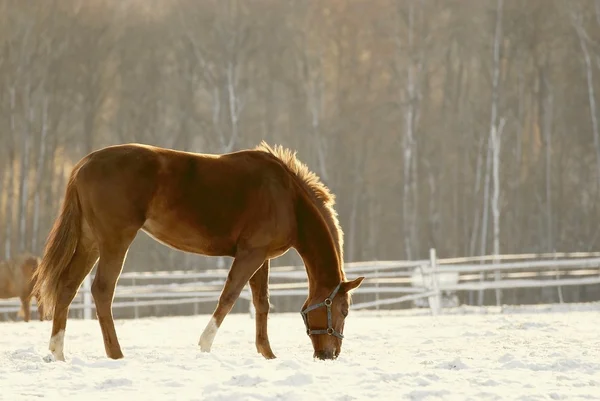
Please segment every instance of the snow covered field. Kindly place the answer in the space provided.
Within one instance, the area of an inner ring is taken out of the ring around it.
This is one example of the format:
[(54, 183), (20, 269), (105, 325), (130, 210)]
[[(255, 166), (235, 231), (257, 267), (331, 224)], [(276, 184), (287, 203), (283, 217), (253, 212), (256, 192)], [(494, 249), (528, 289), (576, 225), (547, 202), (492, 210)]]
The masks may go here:
[(312, 360), (312, 348), (304, 330), (300, 314), (272, 314), (269, 324), (271, 343), (278, 358), (267, 362), (254, 351), (254, 323), (248, 315), (229, 315), (218, 334), (210, 354), (201, 353), (197, 345), (199, 336), (208, 320), (208, 316), (163, 318), (117, 321), (117, 330), (125, 356), (124, 360), (114, 361), (105, 358), (98, 321), (68, 320), (65, 344), (66, 362), (45, 363), (51, 322), (0, 323), (0, 400), (13, 401), (45, 399), (60, 400), (152, 400), (202, 400), (206, 401), (255, 400), (324, 400), (328, 401), (371, 400), (547, 400), (551, 399), (580, 400), (600, 399), (600, 304), (511, 308), (501, 313), (495, 308), (455, 308), (438, 317), (428, 316), (425, 310), (398, 312), (351, 312), (345, 328), (346, 337), (340, 358), (335, 361)]

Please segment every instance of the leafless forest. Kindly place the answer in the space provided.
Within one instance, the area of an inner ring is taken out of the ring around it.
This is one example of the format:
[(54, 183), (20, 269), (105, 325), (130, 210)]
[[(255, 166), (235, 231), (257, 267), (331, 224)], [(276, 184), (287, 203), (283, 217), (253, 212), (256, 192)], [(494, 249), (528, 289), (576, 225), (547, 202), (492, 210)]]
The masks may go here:
[[(300, 158), (319, 174), (335, 193), (344, 232), (346, 261), (427, 258), (429, 247), (435, 247), (440, 257), (519, 252), (596, 251), (600, 244), (600, 127), (600, 0), (327, 0), (236, 0), (58, 0), (36, 1), (0, 0), (0, 257), (5, 258), (25, 249), (41, 253), (48, 230), (56, 217), (71, 166), (85, 154), (109, 144), (140, 142), (196, 152), (222, 153), (256, 146), (262, 139), (296, 149)], [(126, 270), (201, 269), (219, 261), (171, 250), (140, 233), (128, 255)], [(274, 263), (299, 263), (292, 251)]]

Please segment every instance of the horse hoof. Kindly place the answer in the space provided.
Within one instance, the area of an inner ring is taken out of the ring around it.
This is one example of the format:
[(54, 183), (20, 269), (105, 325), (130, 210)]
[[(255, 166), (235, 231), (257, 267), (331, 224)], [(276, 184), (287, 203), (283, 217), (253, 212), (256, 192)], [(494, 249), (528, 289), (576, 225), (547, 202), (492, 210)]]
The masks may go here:
[(257, 341), (256, 344), (256, 348), (258, 353), (262, 355), (265, 359), (269, 360), (272, 359), (276, 359), (276, 357), (272, 350), (270, 345), (268, 341)]
[(262, 354), (264, 358), (268, 360), (275, 359), (277, 358), (273, 353), (267, 354), (268, 353), (264, 353)]
[(201, 352), (210, 353), (211, 351), (211, 346), (209, 345), (203, 344), (203, 343), (201, 340), (199, 343)]
[(119, 351), (119, 352), (112, 354), (107, 354), (107, 356), (109, 359), (116, 360), (123, 359), (124, 357), (123, 353)]
[(55, 362), (58, 361), (65, 362), (65, 360), (64, 355), (59, 355), (57, 356), (53, 354), (50, 354), (43, 357), (43, 361), (47, 363)]
[(200, 346), (202, 352), (210, 352), (215, 336), (218, 330), (218, 327), (215, 321), (215, 317), (212, 317), (200, 337), (198, 345)]

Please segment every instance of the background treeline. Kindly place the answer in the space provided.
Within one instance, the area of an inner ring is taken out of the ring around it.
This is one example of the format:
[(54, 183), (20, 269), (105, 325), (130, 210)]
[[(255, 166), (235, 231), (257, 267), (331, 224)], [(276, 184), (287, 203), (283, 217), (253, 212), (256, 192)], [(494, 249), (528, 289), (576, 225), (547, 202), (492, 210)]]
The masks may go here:
[[(113, 143), (140, 142), (196, 152), (227, 152), (257, 145), (261, 139), (291, 147), (335, 192), (346, 239), (346, 260), (427, 258), (429, 247), (435, 247), (440, 257), (500, 253), (598, 250), (600, 243), (600, 121), (600, 0), (331, 0), (325, 1), (235, 0), (57, 0), (35, 1), (0, 0), (0, 257), (4, 258), (26, 249), (40, 254), (49, 229), (57, 213), (71, 166), (88, 152)], [(204, 269), (220, 261), (173, 251), (140, 233), (127, 257), (126, 270)], [(300, 263), (293, 251), (273, 263)]]

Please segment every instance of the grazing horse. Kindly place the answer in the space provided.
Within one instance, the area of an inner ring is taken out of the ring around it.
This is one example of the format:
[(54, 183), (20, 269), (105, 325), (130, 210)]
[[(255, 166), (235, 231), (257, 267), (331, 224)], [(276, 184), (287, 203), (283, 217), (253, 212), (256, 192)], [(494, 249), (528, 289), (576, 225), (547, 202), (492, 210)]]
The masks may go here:
[(112, 317), (112, 300), (128, 249), (140, 229), (173, 249), (211, 256), (229, 256), (234, 258), (214, 312), (199, 339), (200, 351), (210, 352), (216, 333), (248, 281), (256, 311), (255, 343), (257, 351), (268, 359), (274, 358), (267, 333), (269, 260), (285, 253), (293, 246), (304, 261), (308, 279), (308, 295), (301, 314), (314, 350), (313, 358), (334, 359), (340, 354), (345, 319), (348, 313), (350, 293), (360, 285), (364, 276), (348, 282), (343, 269), (343, 234), (333, 207), (335, 198), (317, 176), (298, 160), (295, 153), (280, 146), (272, 148), (263, 141), (257, 148), (217, 155), (186, 152), (140, 144), (115, 145), (91, 152), (74, 166), (69, 179), (61, 211), (48, 237), (45, 252), (36, 274), (36, 290), (40, 293), (42, 306), (54, 312), (49, 348), (55, 359), (64, 361), (64, 338), (69, 306), (82, 282), (98, 260), (97, 270), (91, 289), (107, 356), (115, 360), (123, 357)]
[[(6, 299), (15, 297), (19, 297), (21, 301), (21, 309), (18, 314), (27, 323), (30, 319), (30, 303), (33, 292), (34, 283), (32, 277), (34, 272), (40, 263), (40, 259), (29, 253), (22, 253), (11, 259), (0, 262), (0, 298)], [(43, 309), (40, 304), (39, 297), (36, 297), (39, 317), (40, 321), (44, 319)]]

